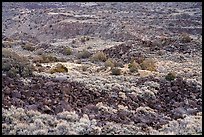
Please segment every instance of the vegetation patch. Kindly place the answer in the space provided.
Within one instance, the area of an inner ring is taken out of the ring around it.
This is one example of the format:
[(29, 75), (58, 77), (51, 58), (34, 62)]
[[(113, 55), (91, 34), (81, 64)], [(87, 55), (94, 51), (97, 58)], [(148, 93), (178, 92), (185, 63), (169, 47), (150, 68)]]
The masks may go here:
[(32, 76), (32, 73), (34, 69), (34, 67), (30, 62), (27, 57), (21, 56), (19, 55), (15, 52), (10, 49), (4, 48), (2, 50), (2, 71), (7, 73), (9, 75), (7, 76), (14, 77), (18, 75), (16, 74), (18, 74), (23, 77)]
[(192, 42), (191, 41), (192, 39), (189, 34), (185, 33), (182, 33), (180, 37), (181, 38), (181, 42), (186, 43)]
[(166, 80), (171, 81), (175, 79), (176, 77), (176, 73), (174, 72), (169, 72), (165, 77)]
[(109, 67), (113, 68), (114, 66), (115, 68), (115, 61), (113, 59), (109, 58), (105, 61), (105, 64), (104, 64), (106, 68)]
[(121, 75), (121, 69), (116, 67), (115, 67), (111, 69), (111, 74), (114, 75)]
[(65, 49), (64, 47), (63, 54), (66, 55), (71, 55), (72, 53), (72, 49), (70, 47), (66, 47)]
[(37, 49), (34, 47), (35, 46), (29, 43), (28, 43), (24, 45), (21, 45), (21, 46), (24, 50), (33, 51)]
[(146, 70), (152, 71), (156, 71), (156, 67), (155, 62), (153, 59), (149, 58), (147, 59), (146, 59), (140, 64), (141, 68), (141, 69)]
[(128, 67), (131, 73), (132, 72), (133, 73), (134, 72), (138, 72), (138, 69), (141, 69), (140, 65), (136, 62), (134, 61), (128, 65)]
[(63, 65), (59, 63), (54, 67), (54, 68), (50, 70), (50, 72), (51, 74), (59, 72), (57, 73), (64, 73), (68, 72), (68, 69)]
[(78, 58), (83, 58), (81, 59), (89, 58), (91, 55), (92, 54), (88, 51), (84, 49), (82, 50), (84, 51), (79, 52), (77, 55)]
[(91, 58), (92, 63), (93, 62), (97, 62), (102, 61), (100, 62), (105, 62), (107, 59), (106, 55), (102, 52), (98, 51), (100, 52), (95, 53)]

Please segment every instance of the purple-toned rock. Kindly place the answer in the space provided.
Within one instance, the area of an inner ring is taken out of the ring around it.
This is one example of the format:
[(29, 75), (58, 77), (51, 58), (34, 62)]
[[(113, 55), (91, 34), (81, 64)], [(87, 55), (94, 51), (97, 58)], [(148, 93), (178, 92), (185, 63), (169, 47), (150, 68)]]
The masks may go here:
[(7, 86), (3, 89), (3, 92), (6, 94), (10, 94), (11, 93), (11, 89)]
[(56, 114), (62, 112), (63, 110), (63, 109), (62, 105), (60, 105), (56, 106), (56, 108), (54, 110)]
[(12, 97), (21, 98), (21, 93), (19, 91), (15, 90), (12, 92)]
[(48, 113), (53, 113), (53, 110), (49, 107), (46, 105), (44, 106), (42, 106), (42, 108), (43, 112), (47, 113), (50, 114)]
[(26, 104), (25, 109), (30, 110), (38, 110), (38, 105), (34, 104), (32, 105), (27, 105)]

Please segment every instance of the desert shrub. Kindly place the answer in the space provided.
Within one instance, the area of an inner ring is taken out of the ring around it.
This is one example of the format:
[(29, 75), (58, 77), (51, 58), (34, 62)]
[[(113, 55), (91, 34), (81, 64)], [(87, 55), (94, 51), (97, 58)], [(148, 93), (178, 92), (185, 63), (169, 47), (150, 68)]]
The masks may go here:
[(2, 71), (5, 72), (11, 77), (17, 76), (17, 74), (18, 74), (23, 77), (31, 76), (34, 69), (34, 67), (27, 58), (28, 57), (21, 56), (19, 55), (15, 52), (10, 49), (7, 49), (3, 48), (2, 51)]
[(57, 72), (62, 73), (68, 72), (68, 69), (63, 65), (59, 63), (54, 67), (54, 68), (50, 70), (51, 75), (52, 74)]
[(33, 45), (26, 43), (28, 44), (22, 45), (21, 46), (24, 50), (33, 51), (36, 49)]
[(82, 44), (83, 43), (87, 41), (89, 41), (90, 38), (87, 36), (82, 36), (81, 39)]
[(78, 58), (84, 58), (82, 59), (86, 58), (89, 58), (91, 55), (92, 54), (88, 51), (84, 49), (82, 50), (84, 51), (79, 52), (77, 55)]
[(76, 42), (76, 40), (72, 40), (72, 42), (70, 43), (75, 44)]
[(114, 60), (110, 58), (109, 58), (105, 61), (105, 65), (104, 63), (105, 67), (111, 67), (111, 68), (115, 67)]
[(191, 42), (192, 38), (188, 35), (190, 34), (184, 33), (182, 33), (180, 37), (182, 42), (185, 43)]
[(64, 47), (63, 53), (66, 55), (71, 55), (72, 53), (72, 51), (70, 47), (66, 47), (65, 49)]
[(41, 55), (33, 57), (32, 62), (35, 63), (43, 63), (58, 62), (58, 61), (62, 62), (66, 61), (66, 60), (62, 58), (61, 59), (57, 59), (59, 58), (53, 56), (50, 54), (44, 54), (42, 55)]
[(82, 71), (87, 71), (88, 67), (84, 65), (82, 65)]
[(94, 47), (88, 46), (87, 49), (92, 49)]
[(2, 41), (2, 47), (5, 48), (11, 48), (14, 44), (14, 42), (6, 41)]
[(139, 64), (141, 64), (145, 59), (144, 55), (140, 54), (136, 57), (132, 57), (130, 60), (130, 64), (131, 63), (134, 61)]
[(49, 54), (43, 54), (42, 56), (41, 54), (42, 60), (41, 64), (42, 63), (46, 63), (53, 62), (57, 62), (58, 60), (58, 58), (53, 56)]
[(38, 55), (43, 55), (43, 53), (44, 53), (42, 48), (38, 49), (36, 51), (37, 56)]
[(141, 69), (146, 70), (152, 71), (156, 71), (156, 67), (155, 62), (153, 59), (149, 58), (150, 59), (146, 59), (140, 64), (141, 68)]
[(91, 58), (91, 61), (93, 62), (97, 61), (96, 62), (102, 61), (103, 62), (105, 62), (107, 59), (106, 55), (102, 52), (98, 51), (100, 52), (95, 53)]
[(75, 63), (77, 64), (81, 64), (82, 63), (81, 60), (76, 60)]
[(122, 62), (120, 61), (118, 61), (114, 60), (115, 67), (119, 67), (123, 68), (124, 66)]
[(169, 72), (165, 77), (166, 80), (171, 81), (175, 79), (176, 77), (176, 73), (174, 72)]
[(111, 71), (112, 73), (110, 74), (115, 75), (120, 75), (121, 73), (121, 69), (120, 69), (116, 67), (112, 68)]
[(128, 65), (128, 67), (131, 73), (132, 72), (138, 72), (138, 69), (141, 69), (140, 65), (134, 61)]
[(32, 58), (32, 62), (35, 63), (42, 63), (43, 61), (43, 60), (42, 56), (36, 56)]

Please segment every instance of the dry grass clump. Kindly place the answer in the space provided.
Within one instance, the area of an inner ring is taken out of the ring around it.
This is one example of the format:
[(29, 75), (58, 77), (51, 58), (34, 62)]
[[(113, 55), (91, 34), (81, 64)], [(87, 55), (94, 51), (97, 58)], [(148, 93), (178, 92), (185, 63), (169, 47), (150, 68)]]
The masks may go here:
[(50, 70), (50, 72), (51, 74), (59, 72), (57, 73), (64, 73), (68, 72), (68, 69), (63, 65), (59, 63), (54, 67), (54, 68)]
[(21, 47), (25, 50), (32, 51), (36, 50), (36, 49), (33, 44), (28, 43), (24, 45), (21, 45)]
[(175, 79), (176, 77), (176, 73), (174, 72), (169, 72), (165, 77), (166, 80), (171, 81)]
[(135, 61), (131, 62), (128, 66), (128, 67), (131, 73), (132, 72), (133, 73), (134, 72), (138, 72), (138, 69), (141, 69), (140, 65), (136, 62)]
[(113, 59), (109, 58), (105, 61), (105, 65), (104, 63), (105, 67), (111, 67), (111, 68), (115, 67), (115, 61)]
[(114, 67), (118, 67), (123, 68), (124, 66), (122, 62), (120, 61), (116, 61), (115, 59), (109, 58), (105, 61), (105, 63), (104, 64), (106, 68), (109, 67), (113, 68)]
[(96, 61), (97, 62), (101, 61), (104, 62), (108, 59), (107, 58), (105, 54), (105, 53), (98, 51), (100, 52), (95, 53), (91, 58), (91, 61), (94, 62)]
[(156, 71), (156, 67), (155, 62), (153, 59), (149, 58), (147, 59), (146, 59), (140, 64), (141, 68), (141, 69), (146, 70), (152, 71)]
[(111, 69), (111, 74), (114, 75), (121, 75), (121, 69), (117, 67), (115, 67)]
[(82, 59), (89, 58), (91, 55), (92, 54), (88, 51), (84, 49), (82, 51), (77, 54), (77, 57), (81, 59), (82, 57)]
[(16, 75), (18, 74), (23, 77), (31, 76), (34, 69), (34, 67), (30, 62), (27, 57), (21, 56), (19, 55), (15, 52), (10, 49), (4, 48), (2, 50), (2, 71), (6, 72), (10, 77), (18, 76)]
[(185, 43), (191, 42), (192, 38), (190, 37), (188, 33), (182, 33), (180, 36), (182, 42)]

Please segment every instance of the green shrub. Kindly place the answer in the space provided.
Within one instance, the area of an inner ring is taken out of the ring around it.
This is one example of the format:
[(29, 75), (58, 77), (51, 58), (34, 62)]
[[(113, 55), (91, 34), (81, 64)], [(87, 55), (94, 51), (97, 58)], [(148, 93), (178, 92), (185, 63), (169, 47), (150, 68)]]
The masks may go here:
[(78, 58), (84, 58), (82, 59), (86, 58), (89, 58), (91, 55), (92, 54), (88, 51), (84, 49), (82, 50), (84, 51), (79, 52), (77, 55)]
[(134, 61), (128, 65), (128, 67), (131, 73), (132, 72), (138, 72), (138, 69), (141, 69), (140, 65)]
[(165, 78), (166, 80), (171, 81), (175, 79), (176, 77), (176, 73), (175, 72), (171, 72), (169, 73), (165, 76)]
[(150, 59), (146, 59), (140, 64), (141, 68), (141, 69), (146, 70), (152, 71), (156, 71), (156, 67), (155, 62), (154, 60), (149, 58)]
[(18, 55), (18, 54), (10, 49), (3, 48), (2, 51), (2, 71), (7, 73), (9, 75), (7, 76), (13, 77), (17, 75), (18, 74), (23, 77), (32, 76), (32, 73), (34, 69), (34, 67), (30, 62), (27, 57)]
[(58, 72), (59, 73), (63, 73), (68, 72), (68, 69), (63, 65), (59, 63), (54, 67), (54, 68), (50, 70), (51, 75), (52, 74)]
[(91, 61), (93, 62), (97, 61), (96, 62), (102, 61), (103, 62), (105, 62), (107, 59), (106, 55), (102, 52), (98, 51), (100, 52), (95, 53), (91, 58)]
[(121, 69), (120, 69), (116, 67), (112, 68), (111, 71), (112, 73), (110, 74), (115, 75), (121, 75)]

